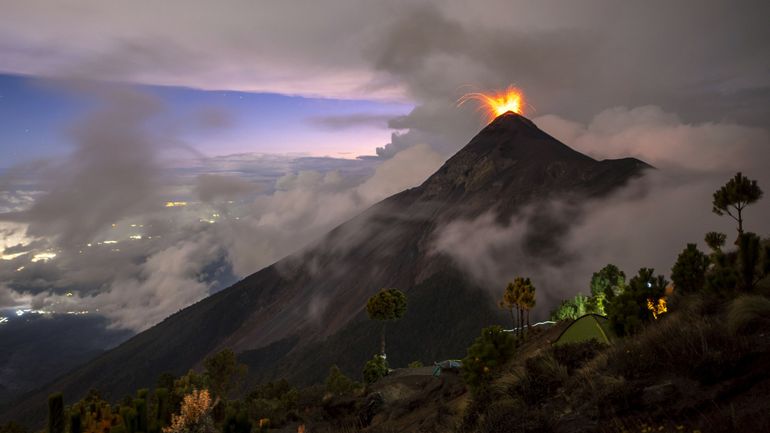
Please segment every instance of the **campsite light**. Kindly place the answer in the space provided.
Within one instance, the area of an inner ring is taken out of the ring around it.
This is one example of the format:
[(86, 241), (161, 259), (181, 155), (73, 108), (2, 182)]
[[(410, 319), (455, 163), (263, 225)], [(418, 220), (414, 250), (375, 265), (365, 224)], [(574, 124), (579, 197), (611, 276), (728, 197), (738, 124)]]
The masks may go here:
[(654, 319), (657, 320), (660, 315), (667, 312), (667, 303), (665, 297), (662, 297), (657, 300), (657, 302), (653, 302), (652, 298), (647, 298), (647, 306), (648, 310), (652, 312)]

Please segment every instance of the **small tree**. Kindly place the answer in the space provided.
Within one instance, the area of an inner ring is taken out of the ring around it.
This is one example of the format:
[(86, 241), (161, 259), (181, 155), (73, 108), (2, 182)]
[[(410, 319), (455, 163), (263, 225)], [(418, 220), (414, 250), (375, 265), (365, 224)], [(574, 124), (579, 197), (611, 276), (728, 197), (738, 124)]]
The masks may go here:
[(740, 288), (744, 291), (751, 291), (759, 281), (770, 273), (770, 243), (766, 242), (764, 244), (756, 234), (748, 232), (739, 236), (738, 243), (738, 273), (740, 276)]
[(462, 363), (462, 375), (471, 390), (475, 391), (488, 384), (495, 373), (513, 356), (515, 349), (515, 343), (513, 337), (499, 326), (492, 326), (483, 329), (480, 335), (468, 349), (467, 354)]
[(136, 398), (133, 402), (134, 409), (137, 415), (137, 423), (136, 430), (139, 432), (147, 432), (148, 423), (148, 419), (147, 402), (144, 398)]
[(590, 285), (591, 296), (590, 303), (591, 305), (589, 309), (593, 312), (604, 315), (608, 304), (618, 295), (624, 290), (626, 278), (625, 273), (613, 264), (608, 264), (599, 271), (593, 274)]
[(159, 426), (165, 426), (170, 423), (171, 415), (171, 404), (169, 392), (167, 388), (155, 388), (156, 412), (156, 421)]
[(179, 413), (172, 415), (171, 424), (167, 427), (163, 428), (163, 433), (213, 433), (217, 431), (211, 416), (213, 405), (209, 391), (204, 389), (199, 391), (195, 390), (184, 397), (180, 407)]
[(389, 372), (389, 367), (387, 361), (383, 355), (376, 354), (372, 359), (366, 362), (363, 371), (364, 380), (366, 384), (371, 384), (386, 376)]
[(370, 319), (377, 320), (382, 322), (381, 339), (381, 356), (385, 358), (385, 333), (387, 321), (398, 320), (405, 314), (407, 305), (406, 295), (398, 289), (391, 288), (389, 289), (382, 289), (368, 300), (366, 309)]
[(70, 424), (69, 433), (82, 433), (81, 412), (76, 410), (70, 414)]
[[(525, 303), (531, 295), (531, 302), (534, 302), (534, 288), (529, 278), (516, 277), (512, 283), (509, 283), (505, 290), (503, 299), (500, 303), (500, 306), (511, 311), (511, 316), (513, 321), (513, 309), (517, 309), (517, 324), (514, 324), (514, 329), (517, 329), (517, 334), (522, 335), (524, 326), (524, 316), (526, 309)], [(533, 303), (530, 307), (534, 307)], [(530, 296), (530, 291), (532, 292)]]
[[(631, 279), (627, 288), (609, 307), (608, 316), (610, 324), (616, 333), (621, 336), (634, 334), (641, 330), (643, 324), (652, 320), (660, 311), (657, 307), (664, 296), (667, 282), (662, 275), (654, 276), (654, 269), (641, 268), (637, 276)], [(652, 309), (647, 306), (652, 305)]]
[(61, 393), (56, 393), (49, 396), (48, 401), (49, 412), (48, 419), (48, 433), (64, 433), (65, 429), (64, 409), (63, 396)]
[(702, 290), (705, 284), (705, 277), (710, 261), (708, 256), (697, 249), (696, 244), (687, 244), (687, 246), (678, 257), (677, 261), (672, 269), (671, 277), (677, 292), (686, 293), (692, 293)]
[(342, 373), (340, 369), (334, 364), (330, 369), (329, 374), (326, 379), (325, 382), (326, 391), (335, 395), (343, 395), (352, 391), (356, 385), (354, 381)]
[(520, 299), (520, 303), (522, 307), (526, 314), (526, 326), (527, 332), (529, 332), (530, 326), (530, 322), (529, 318), (530, 312), (536, 305), (536, 289), (532, 283), (527, 279), (528, 284), (524, 286)]
[(726, 213), (731, 217), (738, 222), (738, 232), (739, 236), (743, 234), (743, 223), (742, 212), (745, 207), (759, 200), (762, 196), (762, 191), (755, 180), (750, 180), (739, 172), (730, 180), (713, 194), (713, 212), (720, 216)]
[(205, 375), (215, 397), (225, 399), (234, 388), (239, 381), (247, 374), (248, 369), (246, 365), (238, 363), (235, 353), (229, 349), (225, 349), (205, 359), (204, 362)]
[(516, 288), (513, 282), (509, 282), (506, 287), (504, 291), (503, 296), (501, 300), (498, 305), (503, 309), (509, 311), (511, 317), (512, 323), (512, 328), (515, 329), (517, 328), (517, 320), (514, 315), (514, 308), (518, 313), (518, 296), (520, 296), (516, 292)]
[(711, 248), (713, 253), (721, 253), (721, 248), (725, 245), (726, 237), (725, 233), (713, 232), (708, 232), (705, 237), (705, 241), (707, 245)]

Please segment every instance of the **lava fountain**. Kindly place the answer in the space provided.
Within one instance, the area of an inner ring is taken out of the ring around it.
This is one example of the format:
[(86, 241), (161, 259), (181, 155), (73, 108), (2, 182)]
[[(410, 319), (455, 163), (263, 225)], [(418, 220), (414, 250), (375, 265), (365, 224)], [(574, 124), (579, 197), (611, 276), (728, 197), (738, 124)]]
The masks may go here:
[(488, 94), (486, 93), (468, 93), (462, 96), (458, 101), (458, 107), (471, 100), (479, 103), (478, 110), (483, 111), (487, 118), (488, 122), (490, 122), (499, 116), (509, 111), (518, 114), (523, 115), (525, 102), (523, 93), (520, 89), (510, 86), (503, 91)]

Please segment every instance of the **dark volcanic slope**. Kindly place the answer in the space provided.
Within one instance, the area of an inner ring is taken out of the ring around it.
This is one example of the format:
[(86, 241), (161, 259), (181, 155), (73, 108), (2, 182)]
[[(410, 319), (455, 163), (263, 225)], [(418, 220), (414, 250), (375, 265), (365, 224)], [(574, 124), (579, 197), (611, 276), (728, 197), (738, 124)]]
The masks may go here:
[(428, 362), (446, 357), (462, 356), (465, 348), (481, 327), (500, 320), (493, 301), (455, 268), (448, 258), (431, 252), (434, 229), (455, 218), (473, 217), (495, 209), (503, 221), (535, 200), (595, 197), (604, 195), (649, 167), (636, 159), (596, 161), (555, 140), (524, 117), (509, 112), (497, 118), (419, 187), (406, 190), (381, 202), (329, 233), (318, 243), (248, 277), (229, 288), (179, 312), (109, 352), (57, 380), (41, 392), (31, 394), (5, 413), (4, 418), (41, 419), (47, 391), (62, 390), (69, 402), (82, 396), (89, 388), (96, 387), (113, 399), (153, 383), (161, 372), (181, 373), (198, 365), (205, 356), (223, 347), (233, 347), (251, 367), (252, 379), (283, 375), (303, 383), (323, 377), (332, 362), (353, 373), (377, 349), (376, 327), (361, 313), (367, 298), (382, 287), (399, 287), (407, 292), (410, 302), (406, 317), (390, 328), (389, 359), (394, 366), (418, 359)]

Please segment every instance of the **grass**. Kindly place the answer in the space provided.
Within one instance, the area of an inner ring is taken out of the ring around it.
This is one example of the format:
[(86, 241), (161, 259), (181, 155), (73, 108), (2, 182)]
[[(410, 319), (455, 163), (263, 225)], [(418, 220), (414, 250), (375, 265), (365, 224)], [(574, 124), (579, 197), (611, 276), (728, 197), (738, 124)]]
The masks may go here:
[(620, 340), (612, 347), (593, 342), (552, 347), (541, 345), (539, 349), (518, 354), (501, 376), (482, 393), (474, 396), (466, 411), (459, 432), (538, 431), (560, 431), (655, 432), (762, 431), (770, 422), (770, 417), (757, 408), (767, 399), (764, 389), (770, 389), (770, 375), (762, 365), (770, 356), (766, 348), (753, 345), (770, 326), (770, 299), (760, 295), (745, 295), (730, 301), (711, 295), (690, 295), (676, 300), (676, 309), (647, 326), (637, 335)]
[(760, 295), (744, 295), (735, 299), (730, 305), (727, 311), (727, 328), (732, 335), (739, 335), (756, 332), (761, 329), (770, 329), (770, 299)]

